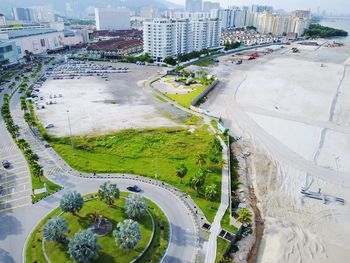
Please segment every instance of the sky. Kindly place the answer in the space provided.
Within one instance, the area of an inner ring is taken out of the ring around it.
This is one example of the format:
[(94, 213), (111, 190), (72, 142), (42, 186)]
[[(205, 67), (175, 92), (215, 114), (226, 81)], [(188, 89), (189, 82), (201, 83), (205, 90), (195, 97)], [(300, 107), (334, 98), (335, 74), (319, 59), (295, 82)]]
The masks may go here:
[[(333, 12), (350, 13), (350, 0), (202, 0), (205, 1), (220, 2), (223, 7), (226, 7), (230, 5), (241, 6), (245, 5), (248, 6), (253, 4), (270, 5), (277, 9), (284, 9), (288, 11), (298, 9), (310, 9), (315, 12), (319, 6), (321, 11), (325, 10)], [(168, 0), (175, 3), (184, 5), (186, 0)]]

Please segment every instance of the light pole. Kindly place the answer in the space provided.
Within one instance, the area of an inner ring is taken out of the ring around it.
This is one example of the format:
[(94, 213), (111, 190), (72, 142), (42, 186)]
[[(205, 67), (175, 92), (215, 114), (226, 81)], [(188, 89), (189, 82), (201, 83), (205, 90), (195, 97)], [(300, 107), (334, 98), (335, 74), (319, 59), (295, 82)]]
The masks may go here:
[(75, 155), (75, 153), (73, 141), (72, 136), (71, 125), (69, 115), (69, 110), (67, 110), (67, 116), (69, 128), (70, 136), (71, 145), (72, 149), (72, 154)]

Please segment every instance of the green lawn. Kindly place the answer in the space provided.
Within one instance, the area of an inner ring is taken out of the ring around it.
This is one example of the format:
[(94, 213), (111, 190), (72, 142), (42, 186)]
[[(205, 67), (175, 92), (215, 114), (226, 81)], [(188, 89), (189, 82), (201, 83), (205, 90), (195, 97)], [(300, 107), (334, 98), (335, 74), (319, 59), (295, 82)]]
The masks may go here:
[[(204, 199), (204, 193), (201, 191), (197, 197), (195, 192), (188, 184), (189, 180), (199, 168), (195, 164), (195, 155), (200, 153), (207, 154), (211, 148), (210, 142), (215, 136), (209, 132), (207, 126), (202, 126), (191, 132), (184, 128), (166, 128), (142, 130), (125, 130), (110, 134), (97, 137), (74, 137), (74, 143), (76, 147), (76, 155), (72, 154), (70, 140), (66, 138), (52, 139), (50, 143), (55, 150), (75, 169), (85, 172), (91, 173), (95, 172), (100, 173), (130, 173), (155, 178), (156, 170), (158, 171), (158, 179), (173, 185), (190, 194), (203, 211), (209, 221), (213, 220), (220, 201), (219, 199), (213, 203), (213, 208), (210, 208), (210, 202)], [(219, 191), (221, 187), (221, 165), (211, 164), (207, 159), (207, 166), (210, 171), (206, 177), (206, 184), (216, 183)], [(184, 177), (182, 185), (176, 174), (176, 168), (180, 163), (184, 163), (188, 169), (188, 174)]]
[[(97, 199), (86, 201), (82, 210), (77, 215), (67, 214), (62, 215), (69, 223), (70, 237), (74, 235), (78, 230), (88, 228), (92, 223), (89, 216), (94, 212), (98, 212), (110, 220), (113, 224), (113, 229), (115, 229), (118, 222), (122, 221), (126, 218), (123, 207), (125, 199), (119, 198), (112, 207)], [(99, 258), (92, 262), (129, 262), (140, 254), (144, 250), (150, 239), (152, 231), (152, 223), (148, 214), (146, 214), (138, 220), (141, 227), (142, 239), (134, 250), (128, 251), (121, 249), (116, 246), (112, 232), (105, 236), (98, 238), (98, 242), (101, 246), (99, 252)], [(167, 247), (168, 233), (168, 224), (162, 211), (153, 203), (147, 200), (150, 212), (155, 221), (155, 235), (149, 248), (140, 262), (158, 262)], [(29, 238), (26, 250), (26, 262), (30, 263), (35, 262), (46, 262), (42, 249), (42, 234), (41, 230), (46, 221), (53, 216), (60, 214), (61, 211), (58, 207), (43, 220), (39, 224)], [(47, 254), (51, 262), (73, 262), (69, 257), (65, 246), (52, 242), (46, 242), (45, 246)], [(159, 229), (161, 224), (165, 230)], [(127, 196), (124, 192), (122, 196)]]
[(206, 67), (210, 66), (215, 65), (215, 63), (213, 59), (209, 58), (204, 58), (206, 59), (201, 59), (197, 62), (193, 64), (201, 67)]
[(221, 238), (217, 237), (217, 251), (215, 263), (218, 263), (223, 256), (230, 243), (227, 241)]
[(221, 227), (226, 230), (234, 234), (236, 233), (238, 229), (234, 226), (230, 224), (230, 216), (229, 214), (230, 212), (228, 207), (222, 219), (221, 220)]
[(181, 105), (187, 108), (189, 108), (191, 105), (191, 101), (204, 91), (207, 87), (208, 86), (200, 85), (193, 85), (191, 86), (192, 90), (190, 93), (180, 94), (168, 94), (170, 93), (164, 94), (164, 95), (175, 101)]

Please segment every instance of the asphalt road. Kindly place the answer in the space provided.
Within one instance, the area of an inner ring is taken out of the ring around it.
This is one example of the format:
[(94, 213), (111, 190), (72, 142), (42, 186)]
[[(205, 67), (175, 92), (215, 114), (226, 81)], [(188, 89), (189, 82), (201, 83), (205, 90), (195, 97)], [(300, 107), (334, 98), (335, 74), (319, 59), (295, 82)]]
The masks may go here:
[[(56, 183), (61, 185), (65, 188), (57, 193), (33, 205), (29, 203), (16, 209), (10, 209), (0, 212), (0, 262), (4, 263), (23, 262), (23, 250), (27, 238), (31, 232), (41, 219), (51, 211), (58, 206), (60, 198), (67, 190), (75, 190), (83, 194), (91, 193), (97, 191), (100, 184), (107, 179), (95, 179), (78, 177), (70, 175), (60, 166), (61, 160), (57, 160), (57, 156), (51, 154), (49, 150), (44, 147), (27, 127), (22, 118), (23, 113), (20, 110), (19, 96), (18, 94), (13, 97), (11, 104), (11, 113), (15, 121), (20, 127), (21, 135), (30, 142), (33, 150), (39, 155), (41, 164), (43, 165), (46, 176)], [(157, 204), (161, 208), (168, 218), (170, 225), (170, 242), (165, 256), (162, 262), (192, 262), (196, 253), (196, 242), (197, 230), (193, 216), (190, 211), (181, 200), (167, 189), (144, 182), (129, 179), (117, 178), (119, 179), (108, 179), (118, 184), (118, 186), (122, 191), (126, 191), (126, 187), (137, 183), (143, 190), (142, 194)], [(6, 128), (0, 130), (0, 138), (4, 145), (1, 149), (17, 149), (12, 139), (9, 140)], [(1, 117), (0, 117), (0, 127), (5, 127)]]

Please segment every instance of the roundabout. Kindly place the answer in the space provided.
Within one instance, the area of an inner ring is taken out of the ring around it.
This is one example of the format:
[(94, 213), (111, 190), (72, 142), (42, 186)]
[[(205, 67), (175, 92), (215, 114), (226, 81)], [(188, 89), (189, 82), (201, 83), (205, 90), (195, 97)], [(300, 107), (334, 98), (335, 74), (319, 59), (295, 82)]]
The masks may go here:
[[(115, 200), (113, 205), (107, 204), (98, 198), (96, 194), (85, 195), (83, 208), (75, 214), (69, 213), (63, 213), (59, 207), (55, 209), (41, 221), (31, 234), (28, 240), (26, 250), (26, 262), (49, 262), (53, 263), (58, 262), (77, 262), (70, 258), (68, 250), (68, 241), (80, 230), (84, 230), (94, 228), (93, 232), (97, 233), (98, 257), (90, 262), (158, 262), (165, 251), (168, 241), (169, 226), (165, 216), (159, 207), (149, 200), (147, 200), (148, 211), (135, 220), (139, 224), (141, 237), (135, 248), (131, 249), (123, 249), (116, 244), (113, 230), (117, 229), (118, 224), (129, 218), (125, 212), (125, 198), (129, 195), (126, 193), (121, 193), (121, 198)], [(57, 216), (63, 218), (68, 224), (67, 242), (44, 241), (43, 230), (46, 223)]]

